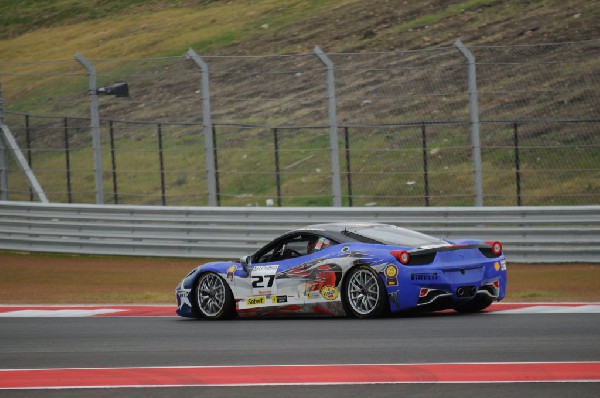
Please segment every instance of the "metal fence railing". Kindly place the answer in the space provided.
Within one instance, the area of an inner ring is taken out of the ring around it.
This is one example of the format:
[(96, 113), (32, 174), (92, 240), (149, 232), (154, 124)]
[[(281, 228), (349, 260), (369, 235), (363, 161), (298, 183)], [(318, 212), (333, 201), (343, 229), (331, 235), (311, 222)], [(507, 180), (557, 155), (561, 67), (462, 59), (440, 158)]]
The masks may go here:
[(536, 207), (475, 207), (355, 208), (339, 208), (323, 207), (301, 208), (186, 207), (47, 204), (23, 202), (0, 202), (0, 249), (5, 250), (90, 254), (214, 258), (235, 259), (253, 252), (280, 234), (294, 228), (326, 222), (360, 221), (390, 223), (448, 239), (470, 238), (502, 241), (508, 262), (541, 262), (545, 263), (600, 262), (600, 206)]
[[(51, 202), (162, 205), (283, 206), (440, 206), (583, 205), (600, 203), (600, 142), (599, 127), (600, 39), (581, 42), (526, 46), (460, 47), (452, 46), (414, 51), (336, 54), (315, 53), (273, 56), (199, 56), (191, 51), (183, 56), (131, 60), (113, 59), (90, 59), (97, 87), (107, 87), (118, 81), (128, 82), (129, 97), (101, 96), (90, 88), (91, 73), (74, 60), (20, 63), (0, 62), (2, 84), (0, 116), (11, 130)], [(28, 185), (6, 149), (0, 151), (0, 180), (7, 197), (13, 200), (32, 200)], [(89, 115), (97, 102), (98, 124)]]
[[(468, 128), (468, 122), (449, 122), (352, 126), (338, 126), (340, 154), (342, 198), (344, 206), (432, 206), (471, 205), (473, 196), (470, 145), (467, 137), (457, 132)], [(600, 198), (597, 183), (599, 177), (600, 135), (592, 133), (600, 127), (600, 119), (592, 120), (481, 121), (484, 202), (490, 206), (527, 205), (572, 205), (597, 203)], [(217, 205), (227, 206), (271, 206), (331, 205), (329, 152), (327, 126), (275, 127), (229, 124), (213, 126)], [(175, 124), (102, 120), (104, 164), (104, 184), (105, 204), (207, 205), (207, 190), (201, 125), (190, 123)], [(12, 131), (18, 137), (19, 145), (52, 202), (93, 203), (95, 199), (94, 176), (87, 119), (38, 117), (26, 114), (20, 115), (20, 122), (13, 113)], [(14, 200), (35, 200), (24, 179), (13, 178), (10, 188), (10, 198)], [(550, 141), (544, 131), (551, 131), (554, 138)], [(16, 167), (13, 162), (9, 169), (16, 174)], [(571, 139), (574, 131), (580, 139)]]

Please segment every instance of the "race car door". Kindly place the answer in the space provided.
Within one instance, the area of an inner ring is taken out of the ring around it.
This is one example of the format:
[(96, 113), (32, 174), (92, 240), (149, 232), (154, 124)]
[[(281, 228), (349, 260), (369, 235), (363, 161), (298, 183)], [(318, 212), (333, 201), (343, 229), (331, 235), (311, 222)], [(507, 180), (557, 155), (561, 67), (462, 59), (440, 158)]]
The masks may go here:
[(302, 233), (287, 235), (266, 246), (252, 257), (252, 264), (248, 265), (249, 273), (246, 281), (238, 280), (240, 284), (238, 292), (244, 292), (244, 298), (238, 302), (238, 310), (242, 313), (246, 312), (257, 314), (280, 314), (302, 312), (304, 305), (310, 294), (308, 287), (310, 280), (310, 273), (307, 266), (315, 256), (313, 254), (314, 248), (320, 237), (312, 234)]

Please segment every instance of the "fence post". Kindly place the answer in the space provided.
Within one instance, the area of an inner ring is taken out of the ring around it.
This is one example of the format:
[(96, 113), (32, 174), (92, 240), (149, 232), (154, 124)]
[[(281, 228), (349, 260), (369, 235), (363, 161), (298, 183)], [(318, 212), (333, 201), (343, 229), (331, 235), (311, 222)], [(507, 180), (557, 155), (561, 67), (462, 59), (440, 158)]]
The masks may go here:
[(210, 99), (209, 80), (208, 66), (196, 52), (190, 48), (187, 53), (188, 58), (192, 59), (201, 70), (201, 86), (202, 108), (202, 116), (204, 132), (204, 141), (205, 163), (207, 176), (208, 206), (218, 206), (217, 195), (216, 170), (214, 153), (213, 130), (211, 115)]
[(425, 200), (425, 204), (428, 208), (430, 205), (429, 185), (428, 172), (428, 162), (427, 147), (426, 126), (424, 123), (422, 126), (422, 144), (423, 166), (424, 190)]
[(159, 122), (157, 125), (157, 136), (158, 140), (159, 158), (160, 175), (161, 191), (161, 200), (162, 206), (166, 206), (166, 195), (165, 186), (164, 163), (163, 155), (162, 134), (162, 127)]
[(483, 206), (482, 170), (481, 150), (479, 124), (478, 105), (476, 74), (476, 61), (473, 55), (464, 45), (459, 38), (454, 44), (468, 61), (468, 75), (469, 97), (470, 126), (474, 176), (475, 206)]
[(332, 177), (332, 186), (333, 206), (338, 207), (342, 207), (339, 155), (338, 131), (337, 120), (334, 71), (333, 64), (319, 46), (315, 46), (314, 52), (326, 67), (327, 71), (327, 87), (328, 109), (330, 154)]
[(94, 165), (96, 192), (96, 204), (104, 204), (103, 175), (101, 150), (100, 129), (98, 104), (96, 78), (96, 71), (94, 67), (79, 51), (75, 56), (75, 58), (88, 72), (90, 104), (91, 123), (92, 133), (92, 144), (94, 161)]
[(1, 134), (0, 135), (0, 201), (8, 201), (8, 174), (7, 165), (8, 151)]
[(351, 169), (350, 158), (349, 129), (346, 125), (344, 128), (345, 147), (346, 163), (347, 182), (348, 188), (348, 203), (349, 207), (353, 207), (353, 195), (352, 188)]
[(215, 188), (216, 206), (220, 207), (221, 205), (220, 185), (219, 180), (219, 173), (218, 162), (216, 130), (216, 126), (212, 125), (211, 131), (213, 147), (214, 170), (215, 182)]
[(4, 113), (3, 106), (3, 99), (2, 90), (2, 86), (1, 75), (0, 77), (0, 124), (4, 124), (3, 111)]
[(278, 207), (281, 207), (281, 187), (280, 172), (279, 155), (278, 132), (277, 128), (272, 129), (274, 141), (274, 154), (275, 166), (276, 182), (277, 204)]
[[(31, 144), (30, 123), (29, 114), (25, 114), (25, 131), (27, 150), (27, 158), (28, 164), (31, 169), (32, 166), (32, 153)], [(30, 197), (30, 201), (33, 201), (34, 197), (33, 191), (30, 186), (29, 189)]]
[(522, 205), (521, 190), (521, 179), (520, 162), (519, 143), (518, 128), (518, 124), (516, 121), (513, 125), (515, 153), (515, 159), (516, 181), (517, 205), (520, 206)]
[[(0, 136), (0, 200), (8, 200), (8, 151), (7, 149), (1, 134)], [(0, 125), (4, 124), (4, 102), (2, 98), (2, 79), (0, 76)]]
[(72, 203), (71, 175), (70, 164), (70, 147), (69, 143), (68, 124), (68, 120), (66, 117), (63, 119), (64, 127), (64, 141), (65, 153), (66, 171), (67, 189), (67, 193), (68, 203)]
[(109, 133), (111, 153), (112, 178), (113, 180), (113, 201), (115, 205), (118, 204), (118, 193), (117, 178), (116, 157), (114, 141), (114, 129), (113, 122), (111, 119), (109, 122)]
[[(7, 164), (8, 152), (5, 144), (1, 135), (0, 136), (0, 200), (4, 201), (8, 201), (8, 177)], [(0, 125), (4, 125), (3, 112), (3, 103), (2, 88), (1, 77), (0, 80)]]
[[(21, 151), (13, 135), (7, 125), (1, 124), (0, 127), (0, 153), (7, 149), (10, 149), (17, 165), (20, 168), (28, 182), (29, 186), (32, 188), (40, 202), (44, 203), (48, 203), (48, 200), (32, 170), (29, 166), (25, 157)], [(0, 171), (2, 169), (6, 170), (6, 162), (7, 156), (3, 155), (3, 160), (5, 163), (3, 167), (0, 163)], [(8, 195), (8, 183), (3, 184), (6, 189), (6, 195)]]

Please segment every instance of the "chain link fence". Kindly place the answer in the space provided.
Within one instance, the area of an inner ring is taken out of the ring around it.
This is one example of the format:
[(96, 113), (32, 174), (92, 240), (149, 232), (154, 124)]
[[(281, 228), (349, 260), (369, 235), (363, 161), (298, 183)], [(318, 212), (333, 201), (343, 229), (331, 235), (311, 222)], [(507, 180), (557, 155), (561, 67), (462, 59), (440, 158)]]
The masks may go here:
[[(202, 57), (208, 68), (209, 86), (202, 84), (200, 68), (186, 56), (131, 60), (93, 59), (98, 87), (108, 87), (117, 82), (128, 83), (129, 97), (98, 95), (104, 202), (126, 204), (206, 205), (212, 193), (220, 206), (332, 206), (332, 179), (340, 178), (342, 206), (439, 206), (472, 205), (475, 201), (473, 143), (471, 139), (470, 99), (467, 61), (454, 46), (425, 50), (385, 53), (326, 54), (333, 65), (335, 111), (333, 120), (339, 149), (339, 175), (332, 170), (329, 132), (332, 122), (326, 67), (316, 55)], [(551, 205), (598, 204), (600, 197), (600, 112), (598, 97), (600, 78), (600, 39), (584, 42), (529, 46), (491, 47), (469, 47), (476, 61), (483, 200), (485, 205)], [(51, 202), (94, 203), (96, 195), (88, 74), (75, 60), (23, 63), (0, 62), (4, 123), (9, 127)], [(7, 160), (7, 195), (12, 201), (35, 199), (7, 149), (2, 152)], [(210, 129), (206, 129), (202, 106), (210, 103)], [(214, 171), (206, 167), (207, 149), (215, 156)], [(211, 193), (207, 181), (210, 172), (216, 177), (216, 192)], [(212, 148), (206, 147), (205, 132), (212, 132)]]

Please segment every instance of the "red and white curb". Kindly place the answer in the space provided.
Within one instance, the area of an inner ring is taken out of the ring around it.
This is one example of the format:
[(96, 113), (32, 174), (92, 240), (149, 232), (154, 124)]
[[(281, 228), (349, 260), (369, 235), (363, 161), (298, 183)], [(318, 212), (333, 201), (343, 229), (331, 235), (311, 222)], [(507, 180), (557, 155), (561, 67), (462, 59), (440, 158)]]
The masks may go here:
[(177, 307), (173, 305), (17, 305), (0, 305), (0, 318), (9, 318), (22, 317), (27, 318), (50, 317), (175, 317)]
[[(176, 307), (171, 305), (55, 305), (0, 305), (0, 318), (26, 317), (30, 318), (47, 317), (176, 317)], [(496, 303), (481, 313), (498, 315), (509, 314), (553, 314), (576, 313), (592, 314), (600, 313), (600, 303)]]
[(501, 304), (499, 303), (492, 306), (485, 311), (491, 314), (509, 315), (514, 314), (553, 314), (576, 313), (583, 313), (587, 314), (600, 313), (600, 304), (571, 304), (567, 303), (561, 304), (550, 304), (546, 303), (542, 304)]
[(0, 389), (60, 389), (83, 388), (164, 387), (199, 386), (243, 386), (377, 384), (440, 383), (490, 383), (541, 382), (600, 382), (600, 362), (515, 362), (511, 363), (450, 363), (416, 364), (276, 365), (197, 367), (96, 368), (42, 369), (0, 369)]

